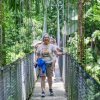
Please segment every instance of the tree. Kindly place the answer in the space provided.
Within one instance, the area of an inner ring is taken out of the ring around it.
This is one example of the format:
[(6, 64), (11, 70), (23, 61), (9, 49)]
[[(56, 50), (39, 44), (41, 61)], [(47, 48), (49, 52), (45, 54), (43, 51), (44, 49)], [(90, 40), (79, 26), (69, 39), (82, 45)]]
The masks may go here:
[[(3, 55), (2, 48), (3, 42), (2, 35), (3, 37), (2, 27), (3, 13), (3, 0), (0, 0), (0, 67), (2, 67), (3, 63)], [(2, 88), (3, 90), (3, 74), (1, 69), (0, 71), (0, 85)], [(3, 100), (4, 95), (3, 92), (1, 96), (0, 94), (0, 100)], [(1, 87), (0, 90), (1, 92)]]
[[(84, 0), (78, 0), (78, 52), (77, 50), (78, 54), (78, 57), (81, 63), (82, 62), (84, 61), (83, 56), (84, 58)], [(83, 68), (84, 68), (84, 67), (83, 66)]]
[(4, 63), (3, 59), (4, 60), (3, 52), (2, 47), (3, 49), (3, 43), (5, 39), (4, 40), (3, 27), (3, 21), (2, 23), (3, 19), (3, 0), (0, 0), (0, 65), (1, 67)]

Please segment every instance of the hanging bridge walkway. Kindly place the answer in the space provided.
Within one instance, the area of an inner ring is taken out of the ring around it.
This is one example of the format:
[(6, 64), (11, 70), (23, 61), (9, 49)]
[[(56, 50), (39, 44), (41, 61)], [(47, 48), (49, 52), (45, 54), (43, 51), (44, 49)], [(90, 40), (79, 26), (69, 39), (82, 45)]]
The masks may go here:
[[(45, 88), (46, 92), (45, 90), (46, 95), (45, 93), (45, 98), (42, 98), (42, 100), (67, 100), (67, 96), (64, 88), (64, 83), (63, 85), (62, 79), (60, 75), (60, 70), (58, 64), (59, 63), (56, 63), (55, 68), (55, 75), (56, 79), (55, 81), (53, 76), (53, 86), (54, 96), (50, 96), (48, 84), (48, 82), (46, 79), (46, 90)], [(41, 90), (40, 77), (36, 83), (34, 90), (29, 100), (41, 100)]]

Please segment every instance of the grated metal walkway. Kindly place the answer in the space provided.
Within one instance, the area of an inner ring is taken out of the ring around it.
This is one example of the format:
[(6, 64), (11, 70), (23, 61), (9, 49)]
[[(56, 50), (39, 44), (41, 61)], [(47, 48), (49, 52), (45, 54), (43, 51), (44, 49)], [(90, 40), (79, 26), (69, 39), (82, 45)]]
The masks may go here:
[(46, 89), (45, 93), (45, 97), (43, 97), (45, 98), (41, 97), (41, 90), (40, 77), (38, 80), (35, 85), (34, 91), (33, 91), (32, 95), (29, 100), (67, 100), (66, 92), (65, 91), (63, 81), (62, 83), (59, 71), (59, 68), (56, 62), (56, 81), (53, 81), (53, 86), (54, 96), (50, 96), (49, 91), (48, 82), (46, 82), (46, 87), (45, 91)]

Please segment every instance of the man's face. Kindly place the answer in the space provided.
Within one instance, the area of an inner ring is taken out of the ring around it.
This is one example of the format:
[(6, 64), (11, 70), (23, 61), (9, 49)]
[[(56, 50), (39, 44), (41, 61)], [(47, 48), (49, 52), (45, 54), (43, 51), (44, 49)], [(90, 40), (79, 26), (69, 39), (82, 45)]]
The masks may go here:
[(53, 44), (54, 44), (54, 39), (50, 39), (50, 43)]
[(43, 39), (44, 43), (48, 44), (49, 42), (49, 36), (47, 35), (45, 35)]

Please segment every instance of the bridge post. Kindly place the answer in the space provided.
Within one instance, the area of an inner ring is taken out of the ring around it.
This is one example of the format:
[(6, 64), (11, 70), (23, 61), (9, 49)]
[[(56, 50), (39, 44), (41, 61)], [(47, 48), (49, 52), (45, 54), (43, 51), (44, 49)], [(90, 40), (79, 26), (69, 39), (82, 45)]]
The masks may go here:
[(0, 69), (0, 100), (4, 100), (4, 91), (3, 78), (3, 71), (4, 70)]
[[(37, 69), (33, 68), (33, 73), (34, 71), (33, 75), (34, 74), (33, 78), (34, 76), (34, 83), (37, 79), (38, 72)], [(33, 57), (34, 63), (35, 61), (35, 57), (36, 55), (34, 51)]]
[[(64, 21), (64, 25), (62, 30), (62, 34), (63, 40), (62, 38), (63, 42), (63, 48), (67, 47), (66, 46), (66, 21)], [(65, 61), (65, 55), (63, 55), (63, 66), (62, 73), (62, 77), (65, 85), (65, 64), (66, 66)]]
[(21, 76), (22, 80), (22, 100), (26, 100), (26, 93), (25, 80), (25, 73), (24, 66), (24, 62), (22, 58), (21, 61), (21, 72), (22, 78)]

